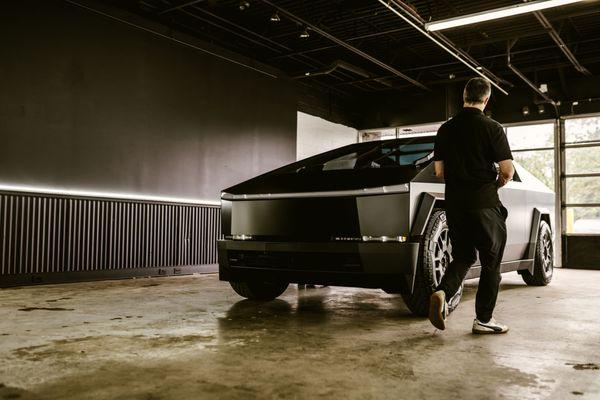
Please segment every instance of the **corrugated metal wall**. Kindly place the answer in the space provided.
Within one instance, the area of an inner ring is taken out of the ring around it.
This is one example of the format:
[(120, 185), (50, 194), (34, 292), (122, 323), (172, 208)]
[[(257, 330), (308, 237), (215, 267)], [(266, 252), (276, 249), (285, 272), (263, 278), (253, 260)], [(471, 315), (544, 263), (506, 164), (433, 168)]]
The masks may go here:
[(216, 240), (220, 235), (220, 216), (219, 207), (213, 206), (83, 198), (11, 193), (0, 193), (0, 284), (9, 276), (95, 271), (129, 270), (209, 264), (217, 262)]

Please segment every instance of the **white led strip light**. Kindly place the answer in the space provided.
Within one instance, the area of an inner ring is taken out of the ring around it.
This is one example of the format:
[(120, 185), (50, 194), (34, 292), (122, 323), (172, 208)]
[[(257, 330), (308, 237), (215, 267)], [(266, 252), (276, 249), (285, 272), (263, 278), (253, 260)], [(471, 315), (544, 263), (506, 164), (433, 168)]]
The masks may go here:
[(217, 206), (221, 204), (220, 201), (184, 198), (143, 195), (121, 193), (105, 192), (85, 191), (50, 188), (19, 185), (10, 185), (0, 184), (0, 191), (28, 193), (72, 196), (79, 197), (85, 197), (102, 198), (120, 200), (126, 200), (149, 201), (191, 204)]
[(442, 20), (425, 23), (426, 30), (431, 31), (435, 31), (473, 24), (486, 21), (508, 17), (542, 10), (584, 1), (585, 0), (540, 0), (490, 10)]

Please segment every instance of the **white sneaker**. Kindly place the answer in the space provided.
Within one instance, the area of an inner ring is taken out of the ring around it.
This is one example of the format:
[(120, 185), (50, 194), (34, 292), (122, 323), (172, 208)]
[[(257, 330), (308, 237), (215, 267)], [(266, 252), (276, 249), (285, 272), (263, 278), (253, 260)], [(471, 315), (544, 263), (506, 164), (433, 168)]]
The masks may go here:
[(432, 324), (438, 329), (445, 330), (446, 326), (446, 321), (448, 314), (448, 306), (445, 297), (445, 292), (440, 290), (433, 293), (430, 298), (429, 319)]
[(472, 332), (474, 334), (502, 334), (508, 332), (509, 328), (508, 326), (498, 323), (493, 317), (487, 322), (482, 322), (475, 318), (473, 323)]

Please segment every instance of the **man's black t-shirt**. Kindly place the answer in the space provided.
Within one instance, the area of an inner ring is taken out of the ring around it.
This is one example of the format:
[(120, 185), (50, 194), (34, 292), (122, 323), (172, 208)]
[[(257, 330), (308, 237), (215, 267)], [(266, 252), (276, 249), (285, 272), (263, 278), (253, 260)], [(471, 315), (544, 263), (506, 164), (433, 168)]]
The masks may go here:
[(444, 174), (446, 186), (446, 206), (461, 209), (476, 209), (496, 207), (501, 204), (497, 192), (497, 171), (494, 163), (512, 158), (511, 151), (504, 131), (501, 125), (492, 119), (487, 117), (477, 108), (465, 107), (462, 111), (439, 128), (435, 141), (434, 160), (444, 162)]

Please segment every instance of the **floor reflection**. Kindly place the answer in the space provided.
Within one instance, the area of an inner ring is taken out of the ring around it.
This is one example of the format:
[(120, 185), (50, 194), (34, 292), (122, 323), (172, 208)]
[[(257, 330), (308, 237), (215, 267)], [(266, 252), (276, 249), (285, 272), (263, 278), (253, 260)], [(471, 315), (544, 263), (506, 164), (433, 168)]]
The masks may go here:
[(297, 290), (291, 287), (281, 298), (268, 302), (241, 300), (232, 305), (222, 317), (217, 319), (220, 339), (229, 340), (249, 337), (253, 335), (284, 335), (288, 332), (316, 332), (333, 334), (337, 332), (354, 330), (369, 331), (384, 324), (411, 323), (423, 320), (410, 314), (399, 296), (388, 295), (378, 290), (367, 290), (351, 288), (335, 288), (326, 287), (310, 290)]

